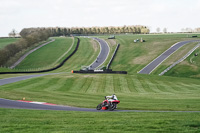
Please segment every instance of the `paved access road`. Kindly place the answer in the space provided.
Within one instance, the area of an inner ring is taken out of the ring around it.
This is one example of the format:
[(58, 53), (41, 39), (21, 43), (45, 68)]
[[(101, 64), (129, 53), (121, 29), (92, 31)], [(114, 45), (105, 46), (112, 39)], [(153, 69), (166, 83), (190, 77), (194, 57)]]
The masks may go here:
[(172, 46), (167, 50), (155, 59), (141, 70), (137, 73), (144, 74), (149, 74), (156, 68), (165, 60), (172, 54), (181, 47), (188, 43), (195, 42), (199, 42), (200, 40), (189, 40), (191, 41), (187, 41), (179, 42), (177, 43)]
[[(101, 49), (99, 54), (96, 60), (90, 65), (90, 69), (93, 70), (97, 68), (104, 63), (107, 58), (109, 54), (110, 49), (107, 43), (107, 42), (102, 39), (96, 38), (92, 38), (94, 39), (100, 44)], [(93, 37), (89, 37), (91, 38)]]

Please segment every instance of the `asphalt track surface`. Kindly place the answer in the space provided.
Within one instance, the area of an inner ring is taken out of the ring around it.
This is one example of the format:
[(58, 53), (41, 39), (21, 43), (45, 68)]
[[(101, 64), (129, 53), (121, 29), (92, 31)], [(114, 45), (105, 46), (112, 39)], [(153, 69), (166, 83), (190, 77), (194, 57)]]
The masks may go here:
[(188, 43), (195, 42), (199, 42), (200, 40), (192, 40), (188, 41), (185, 41), (179, 42), (173, 45), (163, 53), (151, 62), (141, 70), (137, 73), (144, 74), (149, 74), (156, 68), (165, 60), (176, 51), (183, 46)]
[(96, 60), (90, 65), (88, 66), (90, 66), (90, 70), (93, 70), (97, 68), (103, 64), (107, 58), (109, 54), (110, 49), (106, 41), (105, 41), (102, 39), (89, 37), (96, 40), (100, 45), (101, 49), (99, 54)]
[(61, 74), (59, 73), (50, 73), (48, 74), (43, 74), (29, 75), (16, 77), (1, 79), (0, 80), (0, 86), (3, 85), (12, 83), (24, 80), (36, 77), (44, 76), (48, 75)]
[[(3, 99), (0, 98), (0, 108), (7, 108), (24, 109), (41, 110), (52, 110), (69, 111), (76, 111), (93, 112), (109, 112), (111, 111), (105, 110), (96, 110), (94, 106), (94, 109), (88, 108), (82, 108), (66, 106), (56, 105), (45, 105), (41, 104), (29, 103), (18, 101)], [(115, 110), (111, 112), (178, 112), (193, 113), (200, 113), (200, 111), (161, 111), (145, 110)]]

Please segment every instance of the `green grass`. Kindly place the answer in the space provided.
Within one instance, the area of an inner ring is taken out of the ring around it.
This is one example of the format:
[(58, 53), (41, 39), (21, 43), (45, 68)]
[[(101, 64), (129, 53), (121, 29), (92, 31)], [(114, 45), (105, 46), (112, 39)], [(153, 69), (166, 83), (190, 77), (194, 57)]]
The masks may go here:
[(180, 132), (185, 133), (196, 132), (200, 132), (200, 117), (199, 113), (146, 113), (126, 112), (128, 113), (122, 112), (103, 112), (99, 113), (91, 112), (54, 111), (29, 110), (8, 109), (0, 109), (0, 133), (8, 132), (12, 133), (14, 132), (18, 133), (25, 132), (35, 132), (39, 133), (50, 132), (68, 132), (73, 133), (78, 132), (83, 133), (87, 132), (92, 133), (100, 132), (98, 133), (106, 132), (117, 133), (126, 132), (130, 133), (135, 132), (145, 132), (149, 133), (162, 132), (166, 132), (175, 133)]
[[(139, 71), (157, 57), (167, 49), (171, 46), (177, 42), (187, 40), (194, 39), (185, 37), (188, 35), (184, 34), (161, 34), (159, 35), (126, 35), (116, 36), (117, 41), (121, 44), (117, 54), (111, 66), (114, 70), (124, 70), (128, 71), (129, 74), (133, 74), (138, 72)], [(140, 39), (142, 37), (146, 42), (141, 43), (141, 42), (136, 43), (132, 42), (136, 39)]]
[[(197, 49), (186, 59), (182, 62), (178, 64), (165, 74), (165, 75), (169, 76), (182, 77), (196, 78), (200, 78), (200, 55), (199, 57), (200, 52), (200, 48)], [(195, 53), (198, 53), (198, 56), (194, 56)]]
[(19, 38), (0, 38), (0, 49), (4, 48), (5, 46), (12, 43), (17, 41)]
[(111, 74), (103, 75), (99, 74), (95, 75), (67, 74), (59, 74), (57, 75), (50, 75), (42, 77), (30, 79), (6, 85), (1, 86), (0, 91), (0, 97), (3, 98), (18, 100), (24, 97), (28, 100), (34, 101), (47, 102), (63, 105), (77, 106), (80, 107), (94, 108), (103, 100), (106, 95), (116, 94), (121, 102), (119, 105), (119, 109), (131, 109), (154, 110), (200, 110), (200, 96), (199, 98), (200, 89), (199, 91), (200, 85), (199, 80), (195, 79), (163, 77), (154, 76), (138, 75), (109, 75)]
[(17, 66), (16, 65), (16, 69), (38, 69), (45, 68), (49, 67), (49, 68), (54, 66), (58, 64), (57, 59), (63, 55), (70, 47), (72, 44), (72, 38), (54, 38), (57, 39), (53, 42), (47, 45), (46, 45), (32, 53), (28, 56)]

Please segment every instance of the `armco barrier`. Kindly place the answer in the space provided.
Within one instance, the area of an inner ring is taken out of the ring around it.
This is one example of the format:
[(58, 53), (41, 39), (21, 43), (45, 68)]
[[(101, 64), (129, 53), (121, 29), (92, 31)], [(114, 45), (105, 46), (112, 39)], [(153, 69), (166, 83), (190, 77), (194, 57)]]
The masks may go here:
[(66, 58), (65, 57), (65, 61), (64, 59), (60, 64), (55, 67), (49, 69), (38, 71), (29, 71), (23, 72), (25, 71), (19, 72), (0, 72), (0, 74), (15, 74), (30, 73), (39, 73), (52, 71), (57, 69), (64, 65), (65, 62), (77, 51), (79, 46), (80, 40), (81, 39), (77, 38), (78, 40), (77, 45), (74, 51)]
[(118, 44), (116, 48), (112, 57), (107, 66), (107, 69), (109, 69), (112, 62), (119, 48), (120, 44)]
[(112, 71), (112, 69), (107, 69), (103, 71), (96, 71), (92, 70), (84, 71), (83, 70), (77, 71), (71, 71), (74, 73), (79, 73), (86, 74), (84, 73), (91, 74), (109, 74), (107, 73), (114, 74), (127, 74), (127, 71)]

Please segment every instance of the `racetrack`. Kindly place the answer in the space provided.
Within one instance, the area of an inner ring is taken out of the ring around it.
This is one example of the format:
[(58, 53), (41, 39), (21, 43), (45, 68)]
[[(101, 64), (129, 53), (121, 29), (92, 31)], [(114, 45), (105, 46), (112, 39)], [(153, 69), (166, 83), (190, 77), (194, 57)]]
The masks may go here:
[(0, 79), (0, 86), (3, 85), (16, 82), (28, 79), (36, 77), (44, 76), (47, 75), (58, 74), (60, 73), (50, 73), (48, 74), (40, 74), (32, 75), (22, 76), (10, 78)]
[(91, 70), (93, 70), (97, 68), (103, 64), (107, 58), (109, 54), (110, 49), (107, 43), (102, 39), (96, 38), (92, 38), (95, 39), (99, 44), (101, 49), (99, 54), (96, 60), (90, 65), (89, 65)]
[[(0, 99), (0, 108), (8, 108), (25, 109), (29, 109), (46, 110), (57, 110), (74, 111), (80, 111), (97, 112), (106, 112), (104, 111), (99, 111), (95, 109), (95, 106), (93, 109), (89, 108), (83, 108), (73, 107), (57, 105), (45, 105), (30, 103), (23, 102), (10, 100), (2, 99)], [(1, 85), (19, 81), (22, 80), (24, 80), (30, 78), (41, 76), (48, 75), (46, 74), (41, 74), (37, 75), (32, 75), (24, 76), (19, 78), (19, 77), (14, 78), (2, 79), (0, 81)], [(200, 111), (162, 111), (144, 110), (117, 110), (115, 111), (126, 112), (131, 112), (129, 111), (136, 112), (197, 112), (199, 113)], [(103, 61), (98, 63), (97, 64), (97, 65), (99, 64), (105, 62)], [(108, 58), (106, 57), (106, 55), (104, 59)]]
[[(26, 109), (43, 110), (53, 110), (70, 111), (78, 111), (95, 112), (108, 112), (108, 110), (96, 110), (94, 106), (94, 109), (88, 108), (82, 108), (66, 106), (56, 105), (47, 105), (31, 103), (24, 102), (11, 100), (4, 99), (0, 98), (0, 108), (9, 108), (22, 109)], [(143, 110), (114, 110), (114, 112), (181, 112), (196, 113), (200, 113), (200, 111), (165, 111)]]
[(187, 41), (179, 42), (173, 45), (163, 53), (151, 62), (141, 70), (137, 73), (144, 74), (149, 74), (155, 69), (165, 60), (176, 51), (180, 48), (186, 44), (193, 42), (197, 42), (200, 40), (189, 40), (191, 41)]

